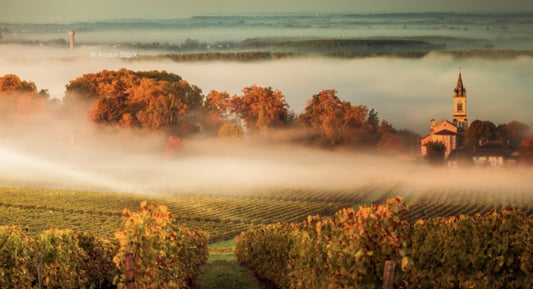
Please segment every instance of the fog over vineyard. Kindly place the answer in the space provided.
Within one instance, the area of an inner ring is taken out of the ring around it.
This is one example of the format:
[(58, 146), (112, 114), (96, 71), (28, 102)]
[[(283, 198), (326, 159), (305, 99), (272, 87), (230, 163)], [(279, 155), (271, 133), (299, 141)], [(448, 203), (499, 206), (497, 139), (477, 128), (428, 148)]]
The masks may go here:
[(131, 132), (119, 132), (114, 129), (102, 130), (89, 123), (84, 117), (58, 113), (21, 119), (13, 119), (1, 125), (0, 162), (0, 174), (4, 184), (91, 190), (103, 190), (120, 192), (161, 193), (191, 192), (196, 194), (229, 192), (233, 194), (241, 192), (248, 194), (257, 189), (282, 188), (347, 189), (368, 186), (390, 187), (398, 194), (422, 193), (427, 194), (452, 191), (462, 194), (469, 191), (477, 195), (479, 191), (494, 192), (505, 189), (506, 195), (489, 196), (509, 200), (522, 196), (533, 184), (529, 169), (520, 167), (503, 170), (491, 170), (471, 168), (437, 168), (414, 162), (385, 155), (380, 156), (362, 151), (334, 151), (276, 143), (271, 137), (251, 136), (243, 142), (235, 142), (212, 139), (188, 138), (183, 141), (183, 147), (173, 159), (165, 156), (164, 149), (166, 139), (162, 136)]

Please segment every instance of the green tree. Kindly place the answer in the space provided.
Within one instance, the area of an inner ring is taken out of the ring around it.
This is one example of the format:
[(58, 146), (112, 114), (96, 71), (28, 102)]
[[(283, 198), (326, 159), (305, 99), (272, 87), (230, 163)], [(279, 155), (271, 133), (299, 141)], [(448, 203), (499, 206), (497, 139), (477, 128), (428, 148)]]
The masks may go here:
[(379, 120), (378, 113), (372, 108), (369, 112), (366, 120), (366, 124), (368, 127), (369, 131), (372, 131), (370, 132), (375, 133), (378, 129), (379, 124)]
[(502, 124), (497, 127), (496, 136), (505, 143), (508, 141), (511, 149), (518, 149), (520, 144), (523, 140), (527, 138), (531, 135), (531, 131), (530, 127), (523, 123), (516, 121), (512, 121), (507, 124)]
[(425, 155), (426, 160), (433, 164), (442, 164), (444, 160), (445, 155), (446, 147), (442, 142), (433, 142), (431, 141), (425, 144), (425, 145), (427, 152), (426, 157)]
[(420, 149), (419, 143), (420, 139), (420, 135), (415, 132), (412, 131), (407, 129), (402, 129), (398, 130), (397, 135), (401, 137), (403, 139), (405, 146), (406, 152), (410, 153), (411, 154), (418, 154)]
[(479, 147), (479, 140), (493, 140), (496, 136), (496, 127), (492, 122), (488, 121), (474, 120), (469, 126), (465, 134), (465, 139), (464, 144), (465, 148), (470, 148)]

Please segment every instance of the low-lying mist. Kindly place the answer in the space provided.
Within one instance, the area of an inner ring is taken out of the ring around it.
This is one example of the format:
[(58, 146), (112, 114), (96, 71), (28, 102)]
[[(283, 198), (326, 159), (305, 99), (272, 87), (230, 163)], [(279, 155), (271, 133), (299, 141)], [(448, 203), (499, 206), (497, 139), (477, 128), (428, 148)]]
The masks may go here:
[(48, 114), (3, 120), (0, 126), (0, 181), (3, 185), (45, 187), (84, 190), (98, 190), (152, 194), (249, 194), (259, 190), (286, 188), (325, 190), (353, 190), (367, 186), (392, 189), (394, 194), (404, 195), (408, 197), (433, 196), (438, 197), (450, 193), (462, 197), (471, 194), (482, 201), (500, 200), (504, 203), (528, 197), (533, 185), (530, 168), (521, 167), (496, 169), (432, 167), (418, 161), (391, 155), (352, 150), (326, 150), (281, 142), (266, 134), (255, 136), (251, 135), (240, 141), (230, 141), (211, 138), (184, 138), (181, 149), (171, 158), (165, 152), (166, 136), (161, 134), (97, 127), (84, 118), (60, 111)]
[[(166, 135), (152, 134), (98, 127), (88, 122), (85, 110), (73, 115), (59, 109), (46, 114), (0, 119), (0, 182), (5, 185), (35, 186), (125, 192), (159, 193), (188, 192), (249, 192), (259, 188), (281, 188), (350, 189), (367, 185), (391, 186), (401, 194), (409, 195), (414, 192), (440, 194), (444, 191), (471, 192), (495, 192), (503, 197), (530, 192), (533, 187), (530, 168), (491, 169), (430, 167), (417, 161), (359, 151), (334, 151), (280, 143), (267, 138), (249, 136), (241, 142), (229, 142), (216, 139), (185, 138), (181, 149), (172, 159), (165, 155)], [(493, 60), (477, 58), (457, 59), (436, 54), (415, 60), (407, 59), (373, 58), (354, 60), (336, 60), (320, 58), (310, 58), (248, 63), (215, 62), (203, 63), (175, 63), (168, 61), (147, 62), (127, 60), (119, 57), (109, 58), (99, 56), (98, 52), (106, 52), (108, 48), (82, 47), (73, 50), (5, 45), (0, 45), (0, 75), (13, 73), (28, 81), (34, 81), (39, 89), (48, 89), (52, 97), (62, 99), (68, 81), (84, 74), (97, 72), (103, 69), (164, 70), (178, 74), (191, 83), (199, 86), (205, 94), (214, 89), (236, 94), (244, 87), (252, 85), (270, 86), (283, 92), (292, 110), (300, 114), (308, 100), (322, 89), (335, 88), (340, 99), (377, 109), (380, 119), (386, 119), (397, 128), (410, 128), (423, 135), (428, 133), (428, 119), (450, 119), (452, 112), (452, 95), (460, 66), (467, 91), (469, 120), (484, 119), (499, 123), (518, 120), (533, 127), (533, 118), (531, 114), (533, 84), (532, 57)]]

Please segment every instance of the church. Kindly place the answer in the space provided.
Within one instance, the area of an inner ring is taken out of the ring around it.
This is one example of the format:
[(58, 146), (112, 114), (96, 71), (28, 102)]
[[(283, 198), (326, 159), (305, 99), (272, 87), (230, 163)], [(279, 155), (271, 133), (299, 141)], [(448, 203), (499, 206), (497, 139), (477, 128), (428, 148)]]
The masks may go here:
[(446, 159), (451, 153), (451, 152), (461, 147), (464, 139), (465, 132), (468, 127), (466, 90), (463, 84), (461, 73), (459, 73), (457, 84), (453, 91), (453, 107), (454, 105), (453, 121), (443, 120), (437, 123), (436, 123), (434, 118), (430, 122), (430, 133), (421, 139), (420, 143), (421, 155), (424, 156), (428, 153), (425, 145), (429, 142), (441, 142), (446, 146), (445, 157)]

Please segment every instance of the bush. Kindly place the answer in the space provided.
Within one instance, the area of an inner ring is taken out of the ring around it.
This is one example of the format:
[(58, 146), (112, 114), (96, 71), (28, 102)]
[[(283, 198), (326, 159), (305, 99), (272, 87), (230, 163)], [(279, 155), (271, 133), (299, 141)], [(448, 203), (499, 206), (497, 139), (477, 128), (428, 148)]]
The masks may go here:
[[(113, 260), (121, 273), (114, 279), (119, 288), (126, 288), (127, 282), (134, 282), (136, 288), (185, 288), (192, 284), (199, 272), (199, 267), (207, 262), (208, 250), (207, 252), (208, 239), (206, 234), (198, 231), (191, 231), (175, 222), (165, 206), (159, 206), (150, 202), (141, 202), (141, 212), (131, 212), (125, 209), (123, 214), (125, 218), (123, 230), (117, 232), (116, 236), (119, 242), (119, 250)], [(128, 277), (128, 269), (133, 271), (134, 276)], [(127, 264), (127, 258), (131, 258), (131, 268)]]
[(309, 218), (302, 224), (292, 224), (282, 223), (242, 233), (236, 240), (235, 252), (239, 262), (250, 268), (261, 277), (272, 282), (280, 288), (376, 288), (382, 281), (385, 260), (395, 260), (405, 271), (411, 263), (406, 254), (407, 223), (403, 219), (406, 204), (401, 202), (401, 198), (387, 200), (387, 205), (374, 205), (367, 207), (362, 207), (357, 211), (346, 209), (339, 211), (332, 218), (315, 216)]
[(504, 209), (484, 215), (433, 218), (428, 220), (420, 220), (413, 224), (407, 223), (404, 219), (406, 207), (400, 198), (389, 199), (386, 204), (361, 207), (357, 211), (346, 209), (339, 211), (332, 217), (310, 217), (301, 224), (281, 223), (243, 232), (236, 240), (235, 253), (239, 262), (253, 270), (259, 277), (270, 281), (280, 288), (381, 288), (385, 260), (393, 260), (398, 264), (394, 282), (395, 288), (532, 288), (533, 280), (533, 220), (517, 209)]
[(32, 239), (26, 236), (23, 229), (16, 226), (11, 225), (7, 226), (0, 226), (0, 289), (22, 289), (31, 288), (31, 285), (35, 278), (31, 271), (32, 265), (32, 257), (34, 253), (32, 245)]

